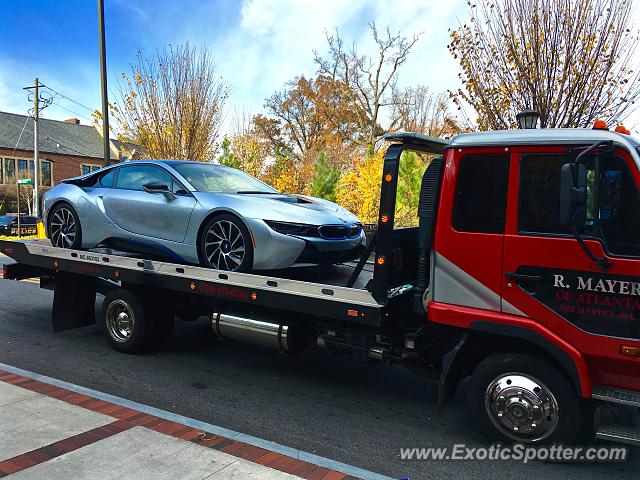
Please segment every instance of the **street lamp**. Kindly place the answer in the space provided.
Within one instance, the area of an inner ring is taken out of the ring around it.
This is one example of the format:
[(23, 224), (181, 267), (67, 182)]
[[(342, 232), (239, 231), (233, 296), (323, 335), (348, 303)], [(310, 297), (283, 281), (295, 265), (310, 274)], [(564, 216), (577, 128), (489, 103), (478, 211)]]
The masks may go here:
[(519, 129), (535, 129), (537, 125), (538, 120), (540, 117), (540, 113), (534, 110), (528, 109), (516, 114), (516, 119)]

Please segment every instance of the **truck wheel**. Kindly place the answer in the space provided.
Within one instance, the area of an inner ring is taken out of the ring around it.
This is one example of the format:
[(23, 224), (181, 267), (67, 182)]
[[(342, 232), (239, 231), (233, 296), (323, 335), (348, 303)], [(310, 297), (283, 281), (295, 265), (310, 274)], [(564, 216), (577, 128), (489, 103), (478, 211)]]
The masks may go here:
[(141, 302), (137, 297), (127, 290), (121, 288), (112, 291), (104, 298), (102, 309), (102, 317), (110, 344), (115, 350), (126, 353), (139, 353), (145, 348), (148, 333), (145, 318), (145, 313)]
[(471, 417), (485, 436), (492, 440), (514, 443), (548, 443), (561, 442), (570, 443), (575, 440), (579, 430), (581, 418), (579, 401), (572, 385), (555, 367), (532, 356), (520, 354), (502, 354), (491, 356), (480, 363), (473, 372), (469, 387), (469, 405)]

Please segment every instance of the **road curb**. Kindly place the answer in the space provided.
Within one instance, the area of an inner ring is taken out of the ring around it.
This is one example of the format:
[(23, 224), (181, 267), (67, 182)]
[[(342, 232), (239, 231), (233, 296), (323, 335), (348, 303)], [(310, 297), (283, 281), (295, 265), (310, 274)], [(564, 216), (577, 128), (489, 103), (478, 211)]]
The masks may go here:
[(24, 388), (103, 414), (113, 416), (115, 421), (129, 421), (166, 434), (189, 440), (195, 443), (222, 451), (288, 473), (311, 479), (353, 480), (358, 478), (368, 480), (393, 480), (392, 478), (310, 453), (204, 422), (98, 391), (8, 365), (0, 362), (0, 380)]

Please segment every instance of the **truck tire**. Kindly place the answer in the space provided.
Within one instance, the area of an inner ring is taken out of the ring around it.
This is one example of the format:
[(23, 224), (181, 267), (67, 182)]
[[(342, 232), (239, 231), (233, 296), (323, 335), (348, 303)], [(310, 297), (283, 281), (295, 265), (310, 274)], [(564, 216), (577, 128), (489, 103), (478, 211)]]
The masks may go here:
[(530, 355), (518, 354), (498, 354), (489, 357), (480, 363), (473, 372), (469, 387), (468, 398), (471, 417), (483, 434), (491, 440), (512, 443), (570, 443), (575, 441), (580, 428), (581, 419), (580, 404), (574, 388), (568, 379), (555, 367)]
[(140, 353), (147, 345), (150, 332), (145, 317), (145, 313), (142, 302), (128, 290), (120, 288), (110, 292), (104, 299), (102, 309), (102, 319), (109, 342), (115, 350), (125, 353)]

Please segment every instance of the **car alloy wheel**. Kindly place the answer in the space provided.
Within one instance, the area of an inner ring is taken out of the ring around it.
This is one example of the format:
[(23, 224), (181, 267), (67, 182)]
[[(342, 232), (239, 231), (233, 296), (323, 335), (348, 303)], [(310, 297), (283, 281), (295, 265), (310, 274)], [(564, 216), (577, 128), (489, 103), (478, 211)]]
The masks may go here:
[(53, 212), (50, 224), (50, 236), (53, 246), (64, 248), (72, 248), (75, 242), (78, 231), (77, 223), (73, 214), (67, 207), (59, 207)]
[(241, 266), (245, 257), (246, 251), (245, 239), (239, 227), (232, 222), (227, 220), (220, 220), (213, 223), (206, 232), (204, 239), (204, 253), (209, 264), (216, 269), (230, 271), (235, 271)]

